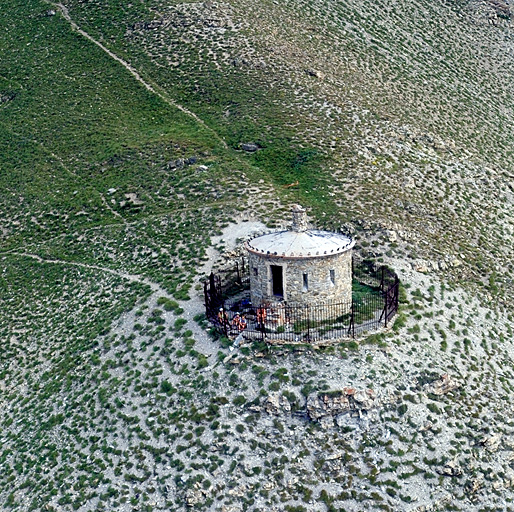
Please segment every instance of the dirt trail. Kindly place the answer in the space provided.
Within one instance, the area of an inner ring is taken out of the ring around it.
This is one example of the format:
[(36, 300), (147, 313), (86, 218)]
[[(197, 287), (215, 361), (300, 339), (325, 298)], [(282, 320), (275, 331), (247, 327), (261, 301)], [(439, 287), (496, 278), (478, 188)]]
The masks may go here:
[(36, 260), (41, 263), (75, 266), (104, 272), (112, 274), (133, 282), (138, 282), (150, 286), (154, 292), (161, 291), (164, 295), (168, 295), (160, 286), (152, 282), (147, 279), (137, 275), (118, 271), (101, 266), (63, 260), (50, 259), (46, 259), (34, 254), (21, 252), (11, 252), (10, 254), (18, 256), (31, 258)]
[[(151, 288), (152, 292), (145, 302), (151, 310), (158, 307), (157, 301), (159, 297), (164, 297), (176, 301), (183, 310), (179, 316), (187, 320), (188, 329), (193, 330), (193, 336), (198, 342), (198, 348), (208, 356), (213, 355), (216, 351), (205, 332), (197, 323), (194, 319), (195, 316), (204, 312), (204, 306), (202, 298), (198, 295), (194, 293), (189, 301), (185, 301), (177, 300), (158, 284), (148, 279), (138, 275), (119, 271), (105, 267), (84, 263), (53, 259), (46, 259), (34, 254), (23, 252), (11, 252), (12, 255), (31, 258), (43, 264), (50, 264), (79, 267), (111, 274), (131, 282), (136, 282), (147, 285)], [(118, 328), (114, 325), (113, 330), (119, 330), (121, 325), (128, 323), (134, 323), (134, 318), (135, 310), (124, 314), (120, 322), (118, 322)], [(206, 268), (212, 266), (213, 261), (208, 261), (204, 267)]]
[(133, 66), (110, 50), (100, 42), (78, 26), (78, 25), (71, 17), (67, 8), (62, 4), (48, 1), (48, 3), (60, 11), (67, 22), (69, 22), (73, 29), (100, 48), (114, 60), (120, 64), (140, 83), (149, 91), (156, 95), (166, 103), (171, 106), (176, 108), (187, 115), (191, 117), (205, 129), (211, 133), (225, 148), (228, 148), (227, 144), (218, 133), (211, 128), (200, 118), (193, 112), (174, 101), (165, 94), (159, 91), (153, 86), (142, 78), (138, 71)]

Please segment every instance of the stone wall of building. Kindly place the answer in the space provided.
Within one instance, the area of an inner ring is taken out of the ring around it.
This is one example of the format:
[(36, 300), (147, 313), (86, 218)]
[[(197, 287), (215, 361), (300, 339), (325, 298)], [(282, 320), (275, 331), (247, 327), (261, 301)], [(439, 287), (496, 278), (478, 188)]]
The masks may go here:
[[(292, 303), (317, 304), (325, 302), (351, 302), (352, 288), (352, 250), (332, 255), (325, 255), (321, 257), (299, 258), (276, 257), (249, 252), (250, 282), (252, 304), (257, 305), (267, 302), (274, 302), (282, 300)], [(274, 294), (273, 273), (270, 266), (282, 267), (283, 284), (282, 297)]]

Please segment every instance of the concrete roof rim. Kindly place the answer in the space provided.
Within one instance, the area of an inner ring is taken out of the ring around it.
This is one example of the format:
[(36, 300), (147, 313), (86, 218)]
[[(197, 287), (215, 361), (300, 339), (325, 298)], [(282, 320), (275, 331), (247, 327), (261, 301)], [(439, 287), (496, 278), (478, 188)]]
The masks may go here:
[[(300, 233), (303, 233), (316, 237), (340, 237), (345, 239), (346, 243), (341, 247), (337, 247), (329, 252), (324, 251), (322, 254), (307, 254), (301, 253), (297, 255), (295, 254), (287, 254), (287, 251), (281, 250), (279, 254), (272, 250), (268, 251), (262, 250), (255, 247), (250, 243), (254, 240), (272, 235), (276, 235), (292, 233), (291, 230), (282, 230), (272, 231), (264, 234), (258, 235), (245, 242), (245, 248), (254, 254), (272, 258), (289, 259), (295, 259), (320, 258), (334, 256), (348, 251), (354, 247), (355, 241), (350, 237), (341, 233), (337, 233), (333, 232), (315, 229), (310, 229)], [(319, 251), (323, 251), (322, 247)]]
[(351, 242), (340, 251), (338, 251), (331, 253), (325, 254), (297, 255), (289, 255), (277, 254), (269, 252), (265, 252), (254, 248), (247, 243), (246, 244), (246, 249), (250, 252), (257, 255), (274, 259), (316, 259), (327, 258), (342, 254), (352, 249), (355, 245), (355, 241), (351, 239)]

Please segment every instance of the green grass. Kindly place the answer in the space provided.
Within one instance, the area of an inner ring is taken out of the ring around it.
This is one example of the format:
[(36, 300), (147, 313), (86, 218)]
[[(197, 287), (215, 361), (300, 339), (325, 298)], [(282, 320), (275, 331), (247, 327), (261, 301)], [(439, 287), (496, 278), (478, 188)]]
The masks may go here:
[[(145, 217), (153, 213), (171, 212), (184, 207), (185, 202), (169, 196), (169, 188), (180, 187), (189, 192), (188, 206), (192, 207), (199, 198), (204, 202), (206, 193), (197, 182), (193, 188), (193, 180), (186, 169), (171, 172), (165, 167), (168, 161), (193, 156), (212, 164), (210, 180), (219, 168), (219, 143), (193, 119), (167, 104), (136, 81), (132, 75), (97, 47), (72, 30), (61, 16), (43, 16), (49, 5), (42, 2), (10, 2), (9, 11), (24, 19), (23, 30), (7, 15), (0, 22), (3, 56), (0, 71), (4, 90), (14, 91), (15, 97), (0, 108), (0, 187), (9, 193), (1, 196), (2, 207), (11, 215), (7, 226), (9, 234), (2, 247), (7, 248), (33, 240), (41, 241), (56, 234), (119, 221), (104, 203), (128, 219)], [(120, 206), (125, 193), (137, 193), (144, 204), (144, 210)], [(160, 198), (156, 192), (161, 187), (168, 193)], [(106, 193), (111, 187), (118, 190), (112, 197)], [(38, 224), (30, 221), (30, 214), (36, 218)]]
[[(345, 437), (351, 426), (325, 431), (295, 415), (284, 414), (274, 420), (257, 414), (270, 390), (280, 390), (295, 411), (302, 413), (307, 395), (343, 386), (372, 387), (376, 375), (366, 368), (380, 364), (391, 387), (420, 379), (415, 401), (422, 403), (422, 385), (455, 368), (453, 327), (465, 334), (461, 365), (480, 361), (475, 324), (443, 323), (452, 350), (437, 351), (442, 365), (427, 375), (431, 342), (425, 331), (432, 321), (425, 289), (417, 295), (427, 312), (419, 332), (410, 325), (406, 340), (385, 355), (371, 345), (363, 362), (352, 340), (334, 354), (278, 348), (252, 368), (254, 353), (246, 346), (225, 364), (230, 340), (205, 341), (184, 324), (182, 303), (192, 292), (212, 236), (248, 210), (270, 225), (281, 219), (285, 202), (299, 201), (308, 207), (317, 226), (353, 231), (365, 256), (382, 254), (438, 260), (443, 255), (459, 255), (460, 266), (447, 270), (454, 280), (486, 280), (477, 290), (502, 293), (508, 279), (499, 272), (489, 279), (492, 262), (508, 257), (508, 228), (501, 230), (501, 220), (511, 218), (509, 192), (501, 170), (512, 171), (510, 67), (500, 46), (486, 46), (485, 30), (458, 19), (449, 6), (420, 1), (425, 16), (379, 2), (371, 17), (361, 7), (347, 2), (295, 3), (255, 3), (249, 16), (244, 3), (204, 4), (189, 2), (66, 1), (74, 21), (132, 65), (159, 94), (148, 91), (121, 64), (71, 28), (61, 15), (47, 16), (52, 4), (41, 1), (5, 0), (0, 21), (0, 335), (0, 432), (0, 502), (14, 510), (97, 509), (180, 510), (190, 488), (208, 492), (195, 509), (232, 505), (252, 508), (257, 495), (263, 508), (303, 509), (314, 495), (334, 509), (352, 508), (357, 498), (370, 499), (366, 481), (366, 452), (359, 453), (366, 434), (379, 458), (395, 454), (392, 469), (411, 448), (403, 439), (385, 447), (379, 434), (355, 432), (354, 466), (312, 472), (310, 454), (344, 452), (342, 463), (350, 459)], [(502, 432), (502, 415), (495, 402), (482, 404), (473, 393), (485, 385), (476, 380), (451, 410), (450, 420), (476, 418), (459, 436), (463, 455), (472, 453), (479, 472), (488, 467), (491, 455), (475, 444), (480, 418), (487, 417), (492, 430)], [(438, 430), (419, 434), (430, 438), (448, 425), (449, 395), (420, 409)], [(379, 421), (409, 427), (412, 406), (386, 404)], [(199, 27), (219, 42), (218, 64), (189, 39)], [(408, 496), (410, 475), (397, 486), (376, 477), (376, 496)], [(510, 334), (496, 317), (498, 332), (485, 347), (493, 366)], [(216, 30), (224, 9), (253, 21), (239, 30)], [(419, 373), (405, 363), (396, 368), (395, 351), (410, 345)], [(383, 231), (397, 225), (412, 237), (388, 246)], [(491, 53), (506, 70), (495, 78), (481, 60)], [(442, 459), (428, 443), (419, 443), (426, 466)], [(169, 15), (173, 22), (162, 30), (136, 28)], [(250, 154), (239, 150), (241, 142), (259, 143), (259, 151)], [(505, 347), (503, 389), (509, 393), (508, 353)], [(228, 491), (249, 481), (242, 500)], [(199, 116), (204, 124), (172, 105), (174, 100)], [(317, 66), (327, 75), (320, 80), (305, 71)], [(426, 140), (437, 134), (446, 145), (442, 149)], [(368, 290), (357, 285), (353, 291), (358, 302)], [(143, 280), (162, 286), (153, 296)], [(407, 316), (398, 316), (394, 329), (406, 326)], [(259, 486), (265, 478), (277, 484), (269, 490)], [(484, 43), (484, 47), (468, 45), (469, 36)], [(415, 182), (413, 187), (402, 186), (411, 173)], [(498, 197), (496, 209), (482, 200)], [(242, 54), (250, 63), (232, 65)], [(295, 490), (295, 474), (305, 488)], [(33, 254), (54, 262), (27, 257), (20, 253)], [(269, 348), (257, 341), (254, 352)], [(284, 186), (299, 181), (299, 189)], [(134, 193), (137, 205), (125, 196)]]
[[(109, 4), (89, 3), (87, 7), (75, 2), (68, 2), (72, 16), (93, 35), (104, 40), (107, 46), (136, 64), (145, 79), (167, 96), (195, 112), (200, 113), (203, 120), (234, 150), (239, 150), (240, 144), (249, 141), (259, 144), (262, 149), (251, 155), (237, 153), (238, 157), (250, 174), (265, 174), (265, 179), (279, 187), (279, 192), (283, 197), (298, 198), (317, 212), (336, 213), (335, 205), (328, 195), (329, 177), (322, 172), (326, 158), (316, 147), (307, 145), (298, 138), (298, 133), (288, 126), (293, 109), (283, 112), (281, 105), (270, 102), (268, 77), (259, 70), (245, 69), (246, 80), (240, 80), (241, 70), (236, 67), (219, 70), (214, 62), (206, 61), (199, 63), (196, 50), (178, 40), (174, 44), (174, 53), (184, 61), (179, 68), (170, 67), (160, 56), (152, 60), (142, 49), (146, 35), (144, 30), (128, 36), (126, 31), (141, 21), (149, 21), (158, 17), (143, 5), (133, 4), (127, 7), (126, 3), (112, 0)], [(158, 126), (149, 128), (150, 133), (160, 135), (161, 128), (158, 122), (163, 113), (160, 101), (153, 99), (157, 112), (146, 112), (142, 114), (145, 123), (154, 116)], [(177, 123), (176, 130), (181, 136), (191, 131), (191, 124), (186, 121), (183, 126)], [(299, 190), (288, 191), (281, 187), (298, 180), (300, 184)], [(280, 94), (289, 97), (286, 87), (280, 87)], [(194, 139), (207, 132), (199, 134), (194, 130)], [(230, 113), (228, 119), (226, 115), (227, 108)], [(137, 112), (133, 122), (137, 123)], [(183, 121), (183, 116), (178, 115), (179, 120)]]

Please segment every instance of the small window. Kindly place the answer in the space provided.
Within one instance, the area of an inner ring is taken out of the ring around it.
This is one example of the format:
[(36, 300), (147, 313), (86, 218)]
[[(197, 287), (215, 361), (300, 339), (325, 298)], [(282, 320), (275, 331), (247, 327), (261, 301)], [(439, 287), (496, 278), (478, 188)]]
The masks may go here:
[(302, 290), (303, 292), (307, 292), (308, 290), (308, 275), (309, 274), (305, 273), (303, 275), (303, 286)]
[(257, 277), (258, 275), (258, 269), (257, 267), (253, 267), (253, 275)]
[(330, 270), (330, 279), (331, 285), (335, 286), (335, 270)]

